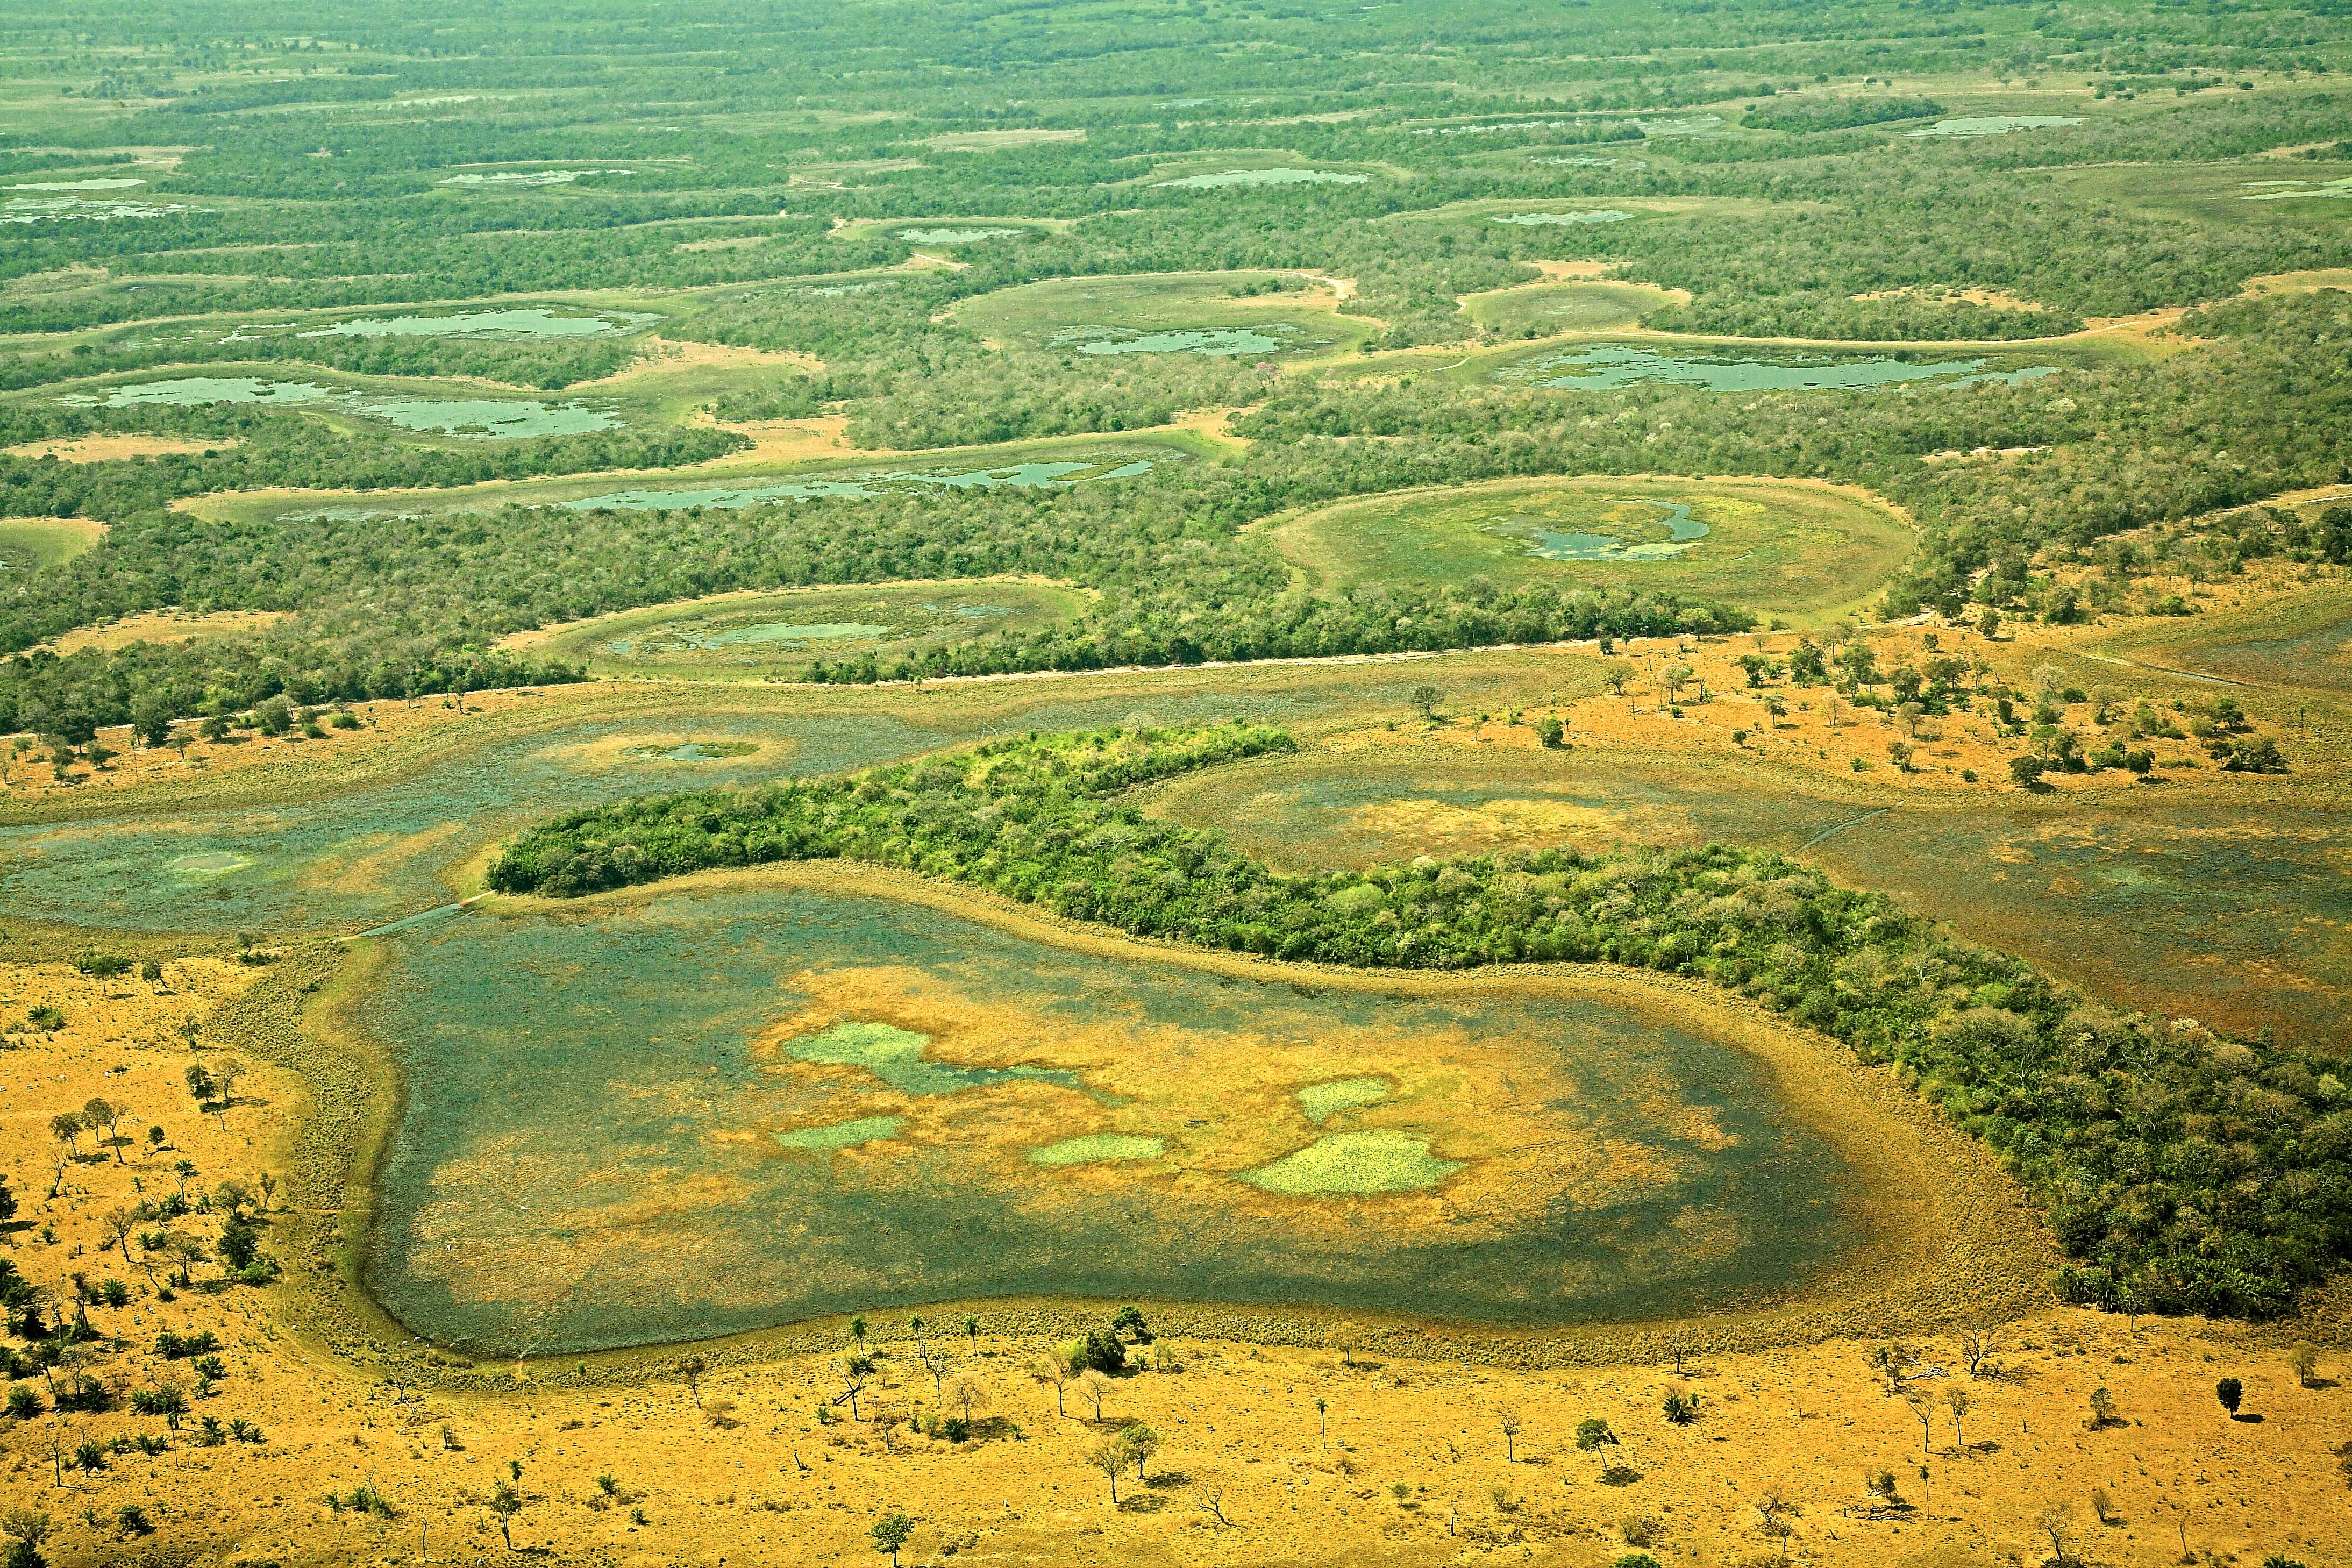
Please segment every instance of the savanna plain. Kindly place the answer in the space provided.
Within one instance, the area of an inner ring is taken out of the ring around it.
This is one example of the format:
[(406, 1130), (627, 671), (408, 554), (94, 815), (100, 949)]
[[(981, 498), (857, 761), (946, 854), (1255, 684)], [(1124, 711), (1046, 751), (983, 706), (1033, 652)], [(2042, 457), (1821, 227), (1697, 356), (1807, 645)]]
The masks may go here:
[(0, 4), (0, 1544), (7, 1568), (347, 1563), (1750, 1565), (2352, 1566), (2352, 22), (2329, 0), (1644, 5), (931, 0), (681, 9), (626, 0)]

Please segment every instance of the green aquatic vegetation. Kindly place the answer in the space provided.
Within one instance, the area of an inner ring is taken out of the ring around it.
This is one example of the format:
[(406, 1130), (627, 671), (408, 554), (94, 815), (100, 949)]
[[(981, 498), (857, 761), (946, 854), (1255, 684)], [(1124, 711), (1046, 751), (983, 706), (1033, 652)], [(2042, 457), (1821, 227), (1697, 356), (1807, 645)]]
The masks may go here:
[(59, 400), (67, 405), (121, 408), (152, 405), (263, 405), (290, 406), (335, 405), (416, 432), (508, 439), (581, 434), (611, 429), (620, 422), (610, 411), (583, 405), (528, 400), (402, 398), (304, 383), (275, 382), (258, 377), (179, 377), (124, 386), (105, 394), (77, 394)]
[(1533, 523), (1504, 522), (1496, 531), (1528, 536), (1528, 552), (1546, 559), (1563, 561), (1650, 561), (1670, 559), (1684, 552), (1711, 531), (1708, 525), (1695, 519), (1690, 505), (1674, 501), (1632, 501), (1612, 498), (1611, 506), (1648, 506), (1662, 509), (1667, 515), (1655, 521), (1668, 531), (1667, 539), (1630, 542), (1614, 536), (1573, 530), (1561, 531)]
[(2244, 195), (2242, 199), (2250, 201), (2283, 201), (2308, 197), (2352, 199), (2352, 175), (2346, 175), (2315, 185), (2304, 180), (2275, 180), (2245, 182), (2248, 186), (2270, 186), (2273, 188)]
[(852, 1021), (792, 1039), (783, 1046), (787, 1055), (801, 1062), (858, 1068), (869, 1072), (898, 1091), (915, 1096), (946, 1094), (1014, 1079), (1044, 1081), (1069, 1088), (1082, 1087), (1078, 1076), (1066, 1070), (1023, 1065), (1005, 1068), (965, 1068), (926, 1058), (931, 1037), (882, 1022)]
[(1240, 1179), (1268, 1191), (1287, 1195), (1363, 1194), (1423, 1190), (1436, 1185), (1463, 1166), (1463, 1163), (1433, 1155), (1428, 1136), (1386, 1130), (1328, 1134), (1272, 1163), (1244, 1173)]
[[(1285, 731), (1237, 725), (1213, 730), (1037, 736), (835, 781), (794, 780), (752, 790), (654, 796), (552, 819), (508, 843), (487, 872), (493, 889), (568, 896), (724, 866), (838, 858), (919, 870), (1129, 932), (1294, 959), (1368, 968), (1452, 968), (1521, 961), (1611, 962), (1689, 974), (1737, 991), (1848, 1044), (1864, 1062), (1891, 1064), (1965, 1130), (1993, 1147), (2047, 1210), (2068, 1258), (2059, 1286), (2069, 1300), (2113, 1303), (2128, 1290), (2151, 1310), (2255, 1316), (2280, 1313), (2352, 1248), (2352, 1124), (2328, 1058), (2237, 1043), (2094, 1005), (2016, 958), (1958, 942), (1882, 894), (1852, 891), (1773, 852), (1711, 845), (1690, 850), (1539, 851), (1302, 877), (1276, 874), (1213, 834), (1143, 816), (1126, 795), (1137, 785), (1297, 745)], [(2267, 1119), (2235, 1122), (2237, 1157), (2193, 1129), (2259, 1095)], [(2250, 1167), (2273, 1173), (2252, 1192), (2238, 1184)], [(1338, 897), (1368, 886), (1380, 897)]]
[(467, 187), (491, 189), (526, 189), (572, 184), (583, 178), (600, 175), (632, 175), (635, 171), (622, 169), (560, 169), (527, 171), (465, 172), (445, 177), (435, 184), (446, 187)]
[(905, 1118), (890, 1115), (877, 1115), (775, 1133), (772, 1138), (779, 1147), (803, 1152), (826, 1152), (896, 1138), (904, 1126)]
[(1297, 1094), (1302, 1109), (1309, 1121), (1318, 1126), (1341, 1111), (1375, 1104), (1387, 1098), (1396, 1087), (1389, 1079), (1379, 1077), (1358, 1077), (1323, 1081), (1302, 1088)]
[(759, 750), (757, 743), (746, 741), (731, 742), (710, 742), (691, 741), (673, 745), (632, 747), (625, 750), (623, 754), (634, 760), (652, 760), (698, 762), (726, 760), (754, 753)]
[(764, 485), (716, 485), (687, 489), (616, 491), (562, 502), (565, 510), (667, 510), (707, 506), (736, 509), (780, 500), (870, 499), (893, 492), (930, 488), (955, 490), (1042, 488), (1095, 480), (1136, 478), (1151, 470), (1153, 459), (1132, 458), (1124, 460), (1035, 460), (997, 467), (934, 471), (892, 470), (860, 474), (853, 478), (796, 479)]
[(124, 176), (112, 176), (58, 181), (22, 183), (7, 185), (7, 190), (39, 192), (71, 192), (125, 189), (144, 185), (148, 182), (142, 178)]
[(1093, 1163), (1147, 1161), (1159, 1158), (1166, 1150), (1166, 1139), (1149, 1135), (1103, 1132), (1076, 1136), (1030, 1151), (1027, 1157), (1035, 1164), (1050, 1167)]

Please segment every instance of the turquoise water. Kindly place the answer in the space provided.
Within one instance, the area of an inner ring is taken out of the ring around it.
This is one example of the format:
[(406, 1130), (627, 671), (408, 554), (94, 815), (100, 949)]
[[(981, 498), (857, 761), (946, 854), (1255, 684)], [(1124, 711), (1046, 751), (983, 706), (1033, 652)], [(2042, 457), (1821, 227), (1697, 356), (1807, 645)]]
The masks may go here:
[(125, 407), (146, 405), (194, 406), (223, 404), (313, 406), (330, 404), (419, 433), (503, 439), (592, 432), (614, 427), (620, 421), (608, 411), (574, 404), (551, 404), (538, 400), (445, 399), (407, 398), (348, 391), (308, 383), (278, 382), (253, 377), (194, 376), (120, 386), (110, 393), (72, 395), (58, 400), (68, 405)]
[(1633, 214), (1615, 209), (1595, 209), (1559, 213), (1536, 212), (1497, 216), (1493, 220), (1498, 223), (1525, 226), (1566, 226), (1625, 221), (1633, 217)]
[[(882, 899), (737, 889), (503, 918), (474, 913), (399, 936), (358, 1020), (398, 1061), (405, 1092), (378, 1183), (380, 1215), (365, 1277), (381, 1301), (414, 1331), (469, 1349), (551, 1352), (705, 1337), (831, 1313), (1015, 1294), (1299, 1303), (1505, 1323), (1552, 1323), (1704, 1310), (1803, 1282), (1854, 1242), (1849, 1172), (1794, 1126), (1763, 1071), (1721, 1040), (1585, 998), (1569, 1009), (1539, 997), (1423, 998), (1402, 978), (1383, 996), (1222, 979), (1157, 963), (1108, 963)], [(930, 1037), (929, 1062), (971, 1016), (1018, 1020), (1043, 1039), (1111, 1029), (1150, 1058), (1105, 1071), (1199, 1073), (1240, 1034), (1285, 1050), (1388, 1049), (1468, 1032), (1508, 1042), (1567, 1142), (1640, 1159), (1643, 1176), (1598, 1188), (1578, 1175), (1465, 1221), (1436, 1224), (1399, 1182), (1429, 1178), (1434, 1129), (1401, 1125), (1374, 1145), (1324, 1144), (1301, 1127), (1279, 1196), (1200, 1157), (1220, 1136), (1212, 1122), (1104, 1130), (1105, 1102), (1073, 1083), (1005, 1079), (921, 1083), (912, 1100), (857, 1068), (811, 1069), (753, 1051), (777, 1022), (858, 990), (877, 973), (904, 989), (875, 1037)]]
[(974, 227), (971, 228), (911, 228), (896, 231), (894, 237), (912, 243), (940, 245), (957, 245), (975, 243), (993, 238), (1019, 236), (1024, 230), (1008, 227)]
[(2070, 127), (2081, 123), (2080, 117), (2048, 115), (1995, 115), (1949, 118), (1938, 121), (1932, 126), (1914, 129), (1904, 133), (1909, 137), (1972, 137), (2003, 135), (2018, 131)]
[[(1631, 543), (1611, 537), (1580, 531), (1561, 531), (1538, 526), (1524, 529), (1535, 539), (1528, 552), (1549, 560), (1624, 562), (1664, 560), (1679, 555), (1710, 532), (1707, 525), (1694, 519), (1690, 506), (1678, 502), (1612, 499), (1610, 505), (1645, 505), (1660, 509), (1667, 514), (1657, 521), (1670, 531), (1667, 540)], [(1524, 531), (1519, 526), (1506, 524), (1507, 531)]]
[(617, 491), (561, 503), (565, 510), (664, 510), (698, 507), (737, 508), (785, 500), (871, 499), (896, 489), (930, 486), (956, 489), (1036, 488), (1139, 476), (1151, 468), (1152, 459), (1134, 459), (1108, 467), (1101, 460), (1034, 461), (995, 468), (950, 471), (889, 471), (864, 474), (852, 479), (815, 478), (761, 485), (716, 485), (682, 489)]
[(1883, 356), (1838, 357), (1666, 350), (1619, 344), (1593, 344), (1556, 352), (1499, 370), (1496, 377), (1572, 390), (1611, 390), (1643, 384), (1687, 384), (1719, 392), (1756, 392), (1863, 388), (1909, 383), (1958, 386), (1999, 380), (2013, 384), (2052, 374), (2055, 367), (2033, 367), (2007, 372), (1985, 371), (1983, 359), (1933, 362), (1909, 361)]
[(1156, 182), (1160, 187), (1192, 188), (1217, 188), (1307, 184), (1367, 184), (1370, 176), (1297, 168), (1275, 168), (1195, 174)]
[(889, 717), (771, 719), (720, 712), (671, 711), (635, 720), (634, 727), (656, 732), (700, 734), (699, 742), (600, 754), (585, 748), (627, 728), (608, 720), (494, 742), (433, 772), (310, 800), (88, 816), (68, 822), (0, 827), (0, 906), (19, 918), (129, 931), (353, 931), (446, 902), (450, 894), (436, 874), (475, 847), (546, 815), (635, 794), (869, 765), (934, 749), (949, 737)]
[(1171, 330), (1148, 332), (1130, 329), (1094, 327), (1069, 328), (1055, 333), (1048, 346), (1076, 348), (1079, 353), (1093, 355), (1193, 353), (1210, 357), (1275, 353), (1287, 346), (1284, 341), (1296, 330), (1280, 323), (1256, 327), (1223, 329)]
[(485, 310), (431, 316), (412, 314), (353, 319), (305, 332), (303, 336), (354, 336), (365, 338), (506, 336), (562, 338), (600, 335), (636, 330), (658, 321), (658, 317), (638, 312), (560, 313), (556, 309), (534, 307)]

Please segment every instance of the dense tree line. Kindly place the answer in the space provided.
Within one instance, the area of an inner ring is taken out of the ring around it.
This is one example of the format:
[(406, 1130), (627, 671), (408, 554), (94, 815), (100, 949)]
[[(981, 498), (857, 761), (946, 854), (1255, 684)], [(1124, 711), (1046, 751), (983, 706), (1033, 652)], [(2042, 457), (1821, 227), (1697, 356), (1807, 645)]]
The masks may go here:
[(1612, 963), (1704, 978), (1836, 1037), (1866, 1062), (1889, 1064), (1959, 1126), (1993, 1147), (2044, 1208), (2067, 1260), (2057, 1283), (2067, 1300), (2142, 1310), (2270, 1317), (2339, 1266), (2352, 1239), (2352, 1095), (2327, 1060), (2100, 1008), (2010, 956), (1960, 942), (1880, 894), (1854, 892), (1768, 850), (1545, 850), (1308, 877), (1276, 873), (1210, 832), (1147, 816), (1127, 792), (1177, 773), (1294, 746), (1287, 733), (1238, 724), (1221, 729), (1030, 736), (835, 781), (790, 780), (751, 789), (641, 797), (556, 818), (509, 841), (487, 873), (494, 889), (568, 897), (714, 868), (838, 858), (915, 871), (1146, 937), (1356, 968), (1454, 969), (1517, 962)]

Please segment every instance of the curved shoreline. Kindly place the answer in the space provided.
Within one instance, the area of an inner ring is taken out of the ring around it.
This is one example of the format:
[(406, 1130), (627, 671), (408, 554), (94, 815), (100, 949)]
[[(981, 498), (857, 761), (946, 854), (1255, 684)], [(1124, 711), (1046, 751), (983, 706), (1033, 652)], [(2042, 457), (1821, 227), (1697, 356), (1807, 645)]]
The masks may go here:
[[(699, 876), (585, 900), (497, 899), (488, 907), (517, 912), (612, 904), (698, 890), (778, 888), (907, 902), (1077, 953), (1129, 962), (1172, 963), (1200, 973), (1297, 986), (1429, 995), (1606, 995), (1707, 1020), (1726, 1044), (1762, 1065), (1776, 1093), (1864, 1180), (1855, 1203), (1867, 1239), (1806, 1286), (1749, 1303), (1676, 1317), (1516, 1330), (1321, 1307), (1138, 1300), (1167, 1335), (1321, 1347), (1337, 1321), (1361, 1321), (1379, 1353), (1527, 1369), (1609, 1363), (1654, 1355), (1676, 1343), (1720, 1351), (1888, 1333), (2026, 1313), (2046, 1305), (2047, 1242), (1998, 1163), (1893, 1078), (1752, 1005), (1699, 984), (1601, 965), (1513, 965), (1458, 973), (1365, 972), (1268, 961), (1128, 938), (909, 874), (831, 861)], [(224, 1030), (244, 1047), (291, 1068), (310, 1087), (310, 1104), (290, 1129), (289, 1195), (296, 1219), (291, 1321), (299, 1335), (339, 1361), (457, 1387), (512, 1386), (514, 1380), (626, 1381), (690, 1343), (714, 1359), (744, 1363), (837, 1350), (846, 1318), (835, 1313), (707, 1340), (514, 1360), (513, 1372), (494, 1371), (424, 1342), (377, 1302), (364, 1283), (376, 1220), (375, 1179), (400, 1110), (397, 1076), (388, 1054), (352, 1023), (352, 1010), (383, 962), (375, 942), (307, 948), (222, 1018)], [(993, 1334), (1061, 1339), (1100, 1321), (1108, 1303), (1085, 1298), (1027, 1295), (956, 1300), (915, 1310), (981, 1314)]]

